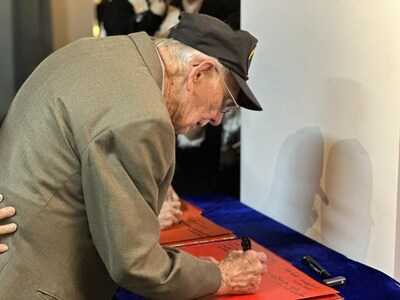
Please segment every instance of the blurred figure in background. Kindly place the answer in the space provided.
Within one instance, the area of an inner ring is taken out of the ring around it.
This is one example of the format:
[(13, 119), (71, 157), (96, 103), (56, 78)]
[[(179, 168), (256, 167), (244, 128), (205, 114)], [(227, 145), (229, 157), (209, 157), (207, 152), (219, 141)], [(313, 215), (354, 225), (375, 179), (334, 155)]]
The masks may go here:
[(178, 21), (178, 17), (181, 12), (198, 13), (210, 15), (223, 21), (229, 25), (235, 30), (240, 29), (240, 0), (171, 0), (167, 10), (166, 16), (159, 29), (154, 35), (158, 37), (167, 37), (169, 28), (175, 25)]
[(106, 30), (105, 35), (124, 35), (135, 32), (144, 31), (149, 35), (153, 36), (155, 32), (160, 26), (165, 17), (168, 5), (165, 0), (102, 0), (100, 4), (97, 7), (97, 16), (99, 23)]

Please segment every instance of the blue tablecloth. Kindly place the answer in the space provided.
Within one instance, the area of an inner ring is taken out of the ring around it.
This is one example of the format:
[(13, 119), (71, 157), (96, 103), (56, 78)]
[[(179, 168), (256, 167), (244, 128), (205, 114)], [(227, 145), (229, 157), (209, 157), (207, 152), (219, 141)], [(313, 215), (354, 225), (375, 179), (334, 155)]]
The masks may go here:
[[(232, 230), (238, 237), (247, 236), (251, 238), (288, 261), (296, 267), (319, 282), (322, 278), (301, 261), (304, 255), (311, 255), (334, 276), (346, 276), (347, 282), (346, 286), (335, 287), (346, 300), (366, 300), (370, 299), (379, 300), (400, 300), (400, 284), (394, 279), (379, 271), (350, 259), (341, 254), (318, 243), (295, 231), (263, 215), (243, 204), (237, 199), (223, 195), (214, 195), (212, 196), (199, 196), (183, 197), (188, 201), (204, 209), (204, 216), (224, 227)], [(120, 287), (115, 294), (118, 300), (136, 300), (142, 298), (132, 294)]]

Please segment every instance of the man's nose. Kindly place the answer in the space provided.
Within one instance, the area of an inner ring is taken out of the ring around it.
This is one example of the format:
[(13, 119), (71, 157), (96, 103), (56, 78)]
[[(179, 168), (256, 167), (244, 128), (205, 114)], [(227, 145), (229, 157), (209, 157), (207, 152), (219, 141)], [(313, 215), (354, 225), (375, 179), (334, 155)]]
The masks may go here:
[(216, 115), (212, 118), (210, 119), (210, 123), (214, 126), (219, 126), (217, 125), (221, 124), (224, 114), (218, 111)]

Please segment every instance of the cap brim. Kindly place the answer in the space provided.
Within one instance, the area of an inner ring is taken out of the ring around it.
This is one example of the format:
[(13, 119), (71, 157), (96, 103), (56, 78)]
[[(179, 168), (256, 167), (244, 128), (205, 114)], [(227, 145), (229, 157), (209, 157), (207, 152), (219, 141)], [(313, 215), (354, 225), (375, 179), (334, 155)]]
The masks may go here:
[(240, 90), (237, 99), (237, 101), (240, 106), (250, 110), (261, 111), (263, 110), (260, 104), (253, 93), (252, 92), (244, 79), (235, 73), (231, 72), (236, 80), (240, 87)]

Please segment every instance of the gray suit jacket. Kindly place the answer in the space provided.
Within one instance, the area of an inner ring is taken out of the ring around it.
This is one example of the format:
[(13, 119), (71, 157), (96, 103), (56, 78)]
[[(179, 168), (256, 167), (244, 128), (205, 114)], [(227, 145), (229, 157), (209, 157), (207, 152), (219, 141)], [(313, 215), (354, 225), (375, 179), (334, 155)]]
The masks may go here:
[(160, 91), (163, 76), (159, 58), (151, 39), (144, 32), (127, 36), (81, 39), (55, 52), (40, 64), (18, 92), (0, 131), (0, 189), (9, 204), (16, 206), (17, 214), (13, 219), (19, 226), (17, 234), (1, 238), (1, 242), (9, 244), (10, 250), (0, 256), (0, 300), (62, 299), (110, 299), (117, 285), (150, 298), (169, 299), (188, 299), (215, 292), (219, 287), (221, 276), (218, 267), (171, 248), (164, 249), (158, 244), (159, 230), (157, 216), (173, 174), (174, 164), (174, 131)]

